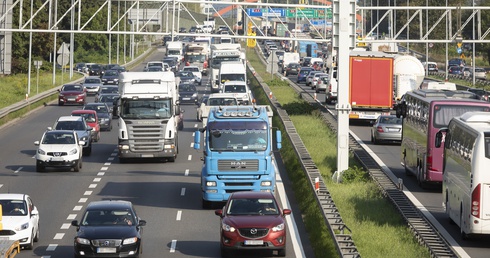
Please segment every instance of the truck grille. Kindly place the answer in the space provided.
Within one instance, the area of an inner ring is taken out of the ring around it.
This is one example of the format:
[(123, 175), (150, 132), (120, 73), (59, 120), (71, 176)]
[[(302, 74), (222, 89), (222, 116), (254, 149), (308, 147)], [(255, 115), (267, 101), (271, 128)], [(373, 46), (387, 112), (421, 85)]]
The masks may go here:
[(257, 160), (218, 160), (218, 170), (221, 171), (258, 171), (259, 165), (259, 161)]
[(117, 247), (121, 245), (122, 241), (123, 240), (117, 239), (97, 239), (91, 241), (93, 246), (96, 247)]
[(159, 152), (163, 151), (164, 142), (163, 142), (166, 124), (150, 124), (146, 125), (138, 124), (128, 124), (127, 127), (128, 131), (128, 135), (130, 150), (134, 152)]
[(261, 238), (267, 235), (269, 230), (266, 228), (243, 228), (239, 229), (240, 236), (241, 235), (246, 238), (256, 239), (257, 238)]

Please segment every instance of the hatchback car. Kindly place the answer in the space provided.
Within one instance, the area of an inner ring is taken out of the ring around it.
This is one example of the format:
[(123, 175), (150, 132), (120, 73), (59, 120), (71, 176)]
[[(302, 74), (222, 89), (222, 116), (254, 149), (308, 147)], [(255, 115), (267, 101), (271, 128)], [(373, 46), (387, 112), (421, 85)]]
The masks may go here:
[(91, 134), (92, 138), (93, 141), (98, 142), (100, 139), (100, 128), (98, 116), (95, 110), (73, 110), (71, 114), (73, 116), (81, 116), (85, 117), (85, 120), (88, 125), (92, 128)]
[(102, 102), (98, 102), (94, 103), (88, 103), (82, 108), (85, 110), (94, 110), (96, 111), (99, 118), (101, 131), (102, 130), (111, 131), (112, 129), (112, 112), (111, 114), (110, 109), (107, 104), (108, 103)]
[(128, 201), (116, 200), (106, 200), (102, 201), (95, 201), (88, 204), (81, 218), (80, 222), (76, 220), (72, 221), (71, 225), (76, 227), (76, 235), (74, 239), (74, 249), (75, 257), (138, 257), (142, 250), (142, 235), (143, 229), (142, 227), (146, 225), (146, 221), (138, 217), (132, 203)]
[(319, 73), (323, 73), (320, 71), (313, 70), (311, 71), (310, 71), (306, 77), (306, 86), (312, 86), (312, 82), (315, 75), (315, 74)]
[(72, 130), (47, 130), (43, 135), (40, 141), (35, 141), (34, 144), (39, 147), (36, 152), (36, 172), (44, 172), (46, 167), (59, 167), (72, 169), (76, 172), (79, 172), (82, 167), (82, 157), (84, 141), (80, 141), (77, 133)]
[(465, 68), (458, 66), (450, 66), (448, 69), (448, 73), (450, 74), (459, 75), (463, 75), (463, 69)]
[(299, 72), (301, 67), (299, 63), (296, 63), (292, 62), (294, 63), (289, 63), (286, 67), (284, 72), (285, 76), (294, 75), (298, 75), (298, 71)]
[(243, 191), (232, 193), (223, 209), (216, 210), (215, 214), (220, 217), (220, 245), (222, 256), (225, 257), (231, 256), (231, 252), (243, 250), (276, 250), (279, 256), (286, 256), (286, 235), (287, 237), (285, 216), (291, 214), (291, 210), (287, 209), (281, 210), (280, 206), (272, 193), (267, 192)]
[(102, 80), (97, 76), (87, 76), (82, 84), (85, 88), (87, 92), (87, 94), (96, 94), (99, 90), (99, 89), (102, 85)]
[(202, 85), (202, 75), (200, 71), (199, 67), (195, 66), (186, 66), (181, 70), (184, 72), (192, 72), (195, 77), (196, 83), (199, 83), (197, 84)]
[(119, 72), (116, 70), (106, 70), (103, 75), (102, 74), (101, 80), (104, 85), (109, 84), (114, 84), (114, 85), (118, 84), (119, 76)]
[(402, 138), (402, 118), (398, 118), (394, 115), (381, 115), (372, 123), (371, 132), (371, 140), (375, 145), (383, 141), (401, 142)]
[(182, 82), (196, 83), (196, 79), (194, 74), (192, 73), (194, 72), (186, 71), (181, 71), (176, 74), (176, 80), (177, 84), (184, 83)]
[(68, 130), (76, 132), (79, 140), (83, 142), (83, 154), (89, 156), (92, 150), (92, 137), (91, 133), (92, 129), (86, 122), (84, 117), (68, 116), (60, 116), (57, 120), (52, 128), (48, 126), (48, 130)]
[(103, 69), (102, 65), (98, 64), (92, 64), (91, 66), (90, 64), (88, 71), (90, 76), (97, 76), (97, 77), (102, 75)]
[(191, 83), (185, 82), (179, 84), (179, 100), (181, 104), (188, 103), (197, 104), (198, 100), (198, 93), (195, 85)]
[(95, 102), (98, 103), (106, 103), (109, 108), (110, 113), (112, 114), (114, 104), (120, 96), (118, 93), (104, 93), (99, 95), (95, 98)]
[(315, 73), (312, 78), (312, 80), (310, 84), (311, 85), (311, 89), (316, 89), (318, 83), (320, 79), (320, 77), (325, 76), (329, 77), (328, 76), (328, 74), (320, 72), (321, 73)]
[(21, 246), (27, 249), (33, 249), (34, 242), (38, 242), (40, 234), (39, 221), (40, 219), (39, 212), (29, 195), (16, 193), (2, 193), (0, 196), (0, 204), (2, 211), (2, 228), (0, 231), (2, 234), (1, 238), (7, 240), (18, 240)]
[(63, 87), (59, 90), (58, 99), (58, 104), (59, 106), (63, 106), (65, 104), (79, 104), (84, 105), (86, 102), (86, 98), (87, 96), (86, 91), (82, 85), (78, 84), (66, 84), (62, 86)]
[(313, 70), (313, 68), (309, 67), (301, 67), (300, 72), (299, 70), (296, 82), (298, 83), (302, 82), (306, 82), (306, 78), (311, 70), (312, 72)]

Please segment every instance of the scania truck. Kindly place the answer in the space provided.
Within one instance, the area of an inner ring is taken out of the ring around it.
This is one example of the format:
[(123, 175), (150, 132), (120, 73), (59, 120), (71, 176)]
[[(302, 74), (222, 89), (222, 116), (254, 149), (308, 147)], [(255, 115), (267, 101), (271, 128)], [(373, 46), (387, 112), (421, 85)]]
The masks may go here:
[(119, 89), (120, 97), (114, 106), (113, 115), (119, 117), (118, 122), (119, 126), (118, 135), (118, 154), (120, 162), (123, 162), (129, 158), (156, 158), (165, 159), (172, 162), (176, 159), (178, 152), (178, 137), (177, 122), (180, 110), (176, 93), (177, 89), (173, 72), (125, 72), (120, 74), (119, 79)]
[[(238, 191), (260, 191), (275, 192), (275, 181), (276, 167), (273, 151), (272, 110), (270, 106), (223, 106), (211, 108), (206, 126), (195, 133), (194, 140), (194, 149), (200, 149), (201, 143), (201, 132), (203, 136), (203, 164), (201, 176), (202, 204), (203, 208), (210, 208), (213, 202), (221, 202), (226, 201), (231, 193)], [(276, 130), (276, 149), (281, 149), (281, 132)]]

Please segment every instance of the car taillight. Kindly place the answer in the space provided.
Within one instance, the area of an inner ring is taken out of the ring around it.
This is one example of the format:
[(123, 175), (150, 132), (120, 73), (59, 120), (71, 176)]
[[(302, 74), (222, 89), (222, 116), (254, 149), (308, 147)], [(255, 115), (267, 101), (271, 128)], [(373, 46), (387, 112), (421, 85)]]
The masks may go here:
[(481, 184), (478, 184), (475, 188), (472, 193), (471, 202), (471, 213), (474, 217), (479, 218), (480, 218), (480, 204), (481, 188)]
[(382, 127), (380, 126), (378, 126), (377, 129), (378, 132), (384, 132)]

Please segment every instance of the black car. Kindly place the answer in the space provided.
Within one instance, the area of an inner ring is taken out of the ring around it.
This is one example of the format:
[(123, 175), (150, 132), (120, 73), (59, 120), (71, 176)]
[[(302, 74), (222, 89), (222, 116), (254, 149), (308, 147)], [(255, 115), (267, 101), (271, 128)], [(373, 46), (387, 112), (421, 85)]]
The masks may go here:
[(95, 103), (88, 103), (82, 108), (85, 110), (94, 110), (96, 111), (99, 118), (100, 125), (100, 129), (103, 130), (111, 131), (112, 129), (112, 114), (108, 105), (104, 102), (97, 102)]
[(181, 71), (176, 74), (176, 77), (180, 78), (179, 79), (178, 84), (186, 82), (195, 84), (196, 83), (195, 74), (194, 76), (193, 72), (187, 71)]
[(103, 84), (114, 84), (114, 85), (118, 84), (119, 76), (119, 72), (116, 70), (106, 70), (102, 76), (101, 79)]
[(197, 104), (198, 100), (198, 95), (196, 87), (193, 83), (185, 82), (179, 84), (179, 100), (181, 104), (188, 103)]
[(89, 203), (79, 222), (76, 220), (72, 221), (71, 225), (76, 227), (76, 235), (74, 239), (74, 247), (75, 257), (138, 257), (142, 250), (141, 246), (143, 226), (146, 226), (146, 221), (139, 219), (131, 202), (119, 200), (106, 200), (104, 201), (97, 201)]
[(176, 72), (178, 67), (178, 61), (176, 57), (164, 57), (162, 61), (163, 63), (167, 63), (170, 67), (171, 71)]
[(111, 114), (113, 110), (114, 102), (121, 96), (117, 93), (101, 93), (95, 98), (95, 102), (100, 103), (106, 103), (109, 108)]
[(94, 76), (101, 76), (102, 74), (103, 69), (101, 65), (97, 64), (92, 64), (91, 66), (90, 64), (89, 71), (89, 75)]

